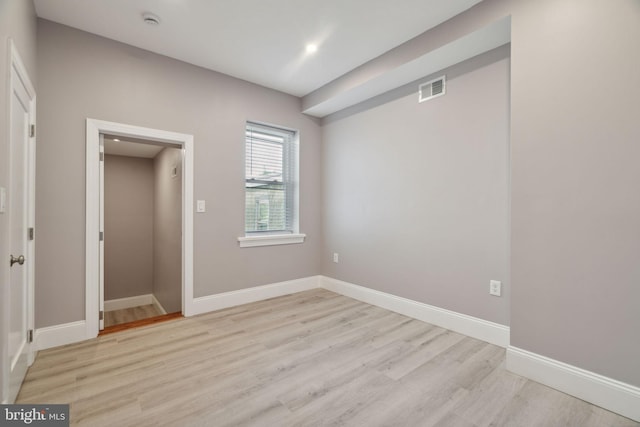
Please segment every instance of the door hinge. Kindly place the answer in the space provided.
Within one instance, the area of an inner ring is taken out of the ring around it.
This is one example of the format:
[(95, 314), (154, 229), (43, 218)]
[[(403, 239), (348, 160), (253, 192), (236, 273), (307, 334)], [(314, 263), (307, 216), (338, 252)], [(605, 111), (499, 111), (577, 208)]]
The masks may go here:
[(27, 341), (28, 343), (32, 343), (33, 341), (33, 329), (29, 329), (27, 332)]
[(35, 232), (33, 227), (29, 227), (31, 228), (28, 228), (28, 239), (30, 240), (34, 240), (34, 234)]
[(104, 161), (104, 152), (100, 152), (99, 155), (99, 159), (100, 161)]
[(102, 231), (100, 231), (99, 236), (99, 240), (102, 241), (104, 240), (104, 232)]
[(104, 311), (100, 311), (99, 314), (99, 320), (104, 320)]
[(31, 138), (35, 137), (36, 133), (36, 128), (35, 124), (31, 124), (30, 127), (29, 135)]

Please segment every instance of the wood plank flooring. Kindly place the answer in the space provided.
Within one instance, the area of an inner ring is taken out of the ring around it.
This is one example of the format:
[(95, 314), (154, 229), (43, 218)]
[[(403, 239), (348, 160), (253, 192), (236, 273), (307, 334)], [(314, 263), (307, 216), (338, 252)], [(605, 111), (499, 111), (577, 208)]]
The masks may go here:
[(127, 323), (158, 316), (162, 314), (155, 305), (151, 304), (112, 311), (106, 311), (104, 314), (104, 322), (106, 327)]
[(436, 426), (441, 427), (524, 426), (626, 427), (640, 424), (511, 373), (504, 369), (505, 349), (320, 289), (103, 336), (89, 341), (40, 352), (21, 389), (17, 403), (71, 403), (71, 425), (104, 426), (312, 426), (329, 425), (366, 426)]

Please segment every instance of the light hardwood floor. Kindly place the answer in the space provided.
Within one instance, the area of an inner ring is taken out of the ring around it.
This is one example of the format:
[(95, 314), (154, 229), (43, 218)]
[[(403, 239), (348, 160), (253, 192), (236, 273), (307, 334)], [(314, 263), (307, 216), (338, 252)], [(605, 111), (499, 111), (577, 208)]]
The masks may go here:
[(313, 290), (197, 316), (99, 337), (93, 340), (40, 352), (18, 396), (18, 403), (71, 403), (71, 425), (106, 426), (306, 426), (329, 425), (368, 426), (532, 426), (621, 427), (639, 424), (504, 370), (505, 349), (323, 290)]
[(152, 304), (141, 306), (104, 312), (105, 327), (131, 322), (158, 316), (163, 314)]

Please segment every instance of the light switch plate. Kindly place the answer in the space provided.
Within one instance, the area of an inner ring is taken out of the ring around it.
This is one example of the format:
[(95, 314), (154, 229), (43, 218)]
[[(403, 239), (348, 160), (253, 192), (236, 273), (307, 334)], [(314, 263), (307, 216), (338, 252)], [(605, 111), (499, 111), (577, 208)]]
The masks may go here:
[(205, 200), (197, 200), (197, 205), (196, 210), (198, 213), (202, 213), (206, 212), (206, 204)]
[(490, 286), (489, 293), (492, 295), (497, 296), (501, 296), (501, 282), (496, 280), (490, 280)]
[(6, 190), (4, 187), (0, 187), (0, 213), (5, 213), (6, 211)]

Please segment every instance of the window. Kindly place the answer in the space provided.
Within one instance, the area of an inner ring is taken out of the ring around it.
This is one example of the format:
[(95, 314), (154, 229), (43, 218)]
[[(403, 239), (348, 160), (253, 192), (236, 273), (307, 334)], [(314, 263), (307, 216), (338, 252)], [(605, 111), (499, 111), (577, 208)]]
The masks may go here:
[(245, 132), (245, 236), (238, 239), (241, 247), (294, 243), (302, 243), (305, 236), (298, 233), (298, 132), (290, 130), (247, 121)]

